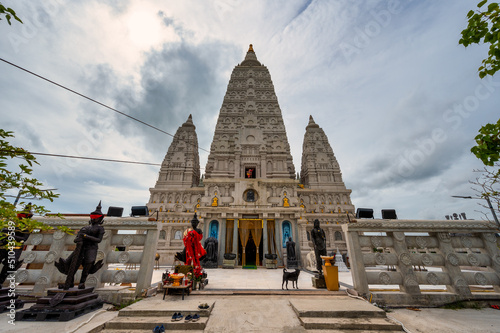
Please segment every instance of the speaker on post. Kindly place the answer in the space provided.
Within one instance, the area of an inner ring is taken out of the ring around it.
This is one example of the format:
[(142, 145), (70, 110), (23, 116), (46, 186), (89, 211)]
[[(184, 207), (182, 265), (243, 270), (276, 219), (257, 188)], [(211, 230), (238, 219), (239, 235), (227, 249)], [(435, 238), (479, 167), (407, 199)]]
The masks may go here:
[(124, 208), (122, 207), (116, 207), (110, 206), (106, 215), (109, 217), (122, 217), (123, 212)]
[(356, 214), (356, 218), (369, 218), (373, 219), (374, 217), (373, 213), (373, 209), (367, 208), (357, 208)]
[(382, 215), (382, 219), (397, 219), (397, 215), (395, 210), (393, 209), (385, 209), (381, 210)]
[(148, 206), (132, 206), (131, 211), (131, 216), (149, 216)]

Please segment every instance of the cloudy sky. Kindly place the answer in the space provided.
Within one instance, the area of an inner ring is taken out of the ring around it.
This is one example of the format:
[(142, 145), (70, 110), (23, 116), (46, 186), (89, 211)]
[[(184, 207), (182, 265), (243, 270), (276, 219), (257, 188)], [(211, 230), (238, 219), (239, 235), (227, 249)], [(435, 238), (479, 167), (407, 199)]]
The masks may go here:
[[(466, 14), (478, 1), (397, 0), (393, 1), (306, 0), (260, 1), (226, 0), (202, 1), (76, 1), (54, 0), (42, 2), (1, 0), (3, 4), (14, 8), (25, 24), (0, 22), (0, 57), (173, 134), (192, 113), (201, 148), (209, 149), (219, 111), (233, 67), (243, 60), (249, 44), (253, 44), (258, 58), (270, 71), (284, 118), (296, 170), (300, 172), (302, 141), (309, 115), (324, 129), (340, 164), (346, 186), (352, 190), (352, 201), (356, 207), (373, 208), (378, 218), (381, 209), (394, 208), (404, 219), (443, 219), (446, 214), (466, 212), (469, 218), (482, 219), (481, 209), (474, 200), (453, 199), (450, 195), (473, 195), (468, 181), (476, 177), (472, 170), (482, 165), (469, 151), (480, 125), (498, 120), (500, 100), (500, 78), (479, 80), (477, 70), (487, 51), (483, 45), (466, 48), (458, 44), (460, 32), (466, 25)], [(126, 118), (0, 61), (0, 128), (16, 132), (13, 143), (35, 152), (161, 163), (171, 141), (171, 137)], [(119, 206), (130, 212), (130, 206), (146, 204), (160, 167), (46, 157), (37, 157), (41, 165), (35, 168), (35, 176), (44, 182), (46, 188), (57, 188), (61, 198), (46, 205), (51, 211), (65, 213), (89, 213), (102, 198), (104, 207)], [(205, 167), (208, 153), (200, 150), (201, 168)]]

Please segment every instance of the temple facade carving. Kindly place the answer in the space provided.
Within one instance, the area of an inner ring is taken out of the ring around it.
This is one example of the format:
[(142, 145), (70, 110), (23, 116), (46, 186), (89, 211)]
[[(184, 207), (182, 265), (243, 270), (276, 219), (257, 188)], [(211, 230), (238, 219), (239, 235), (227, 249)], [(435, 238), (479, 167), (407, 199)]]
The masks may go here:
[(213, 237), (218, 240), (219, 264), (223, 263), (225, 253), (236, 253), (236, 265), (265, 265), (265, 254), (276, 254), (279, 266), (286, 264), (286, 242), (290, 236), (296, 244), (299, 265), (304, 265), (307, 254), (313, 249), (309, 234), (315, 219), (319, 220), (327, 235), (328, 254), (339, 248), (341, 252), (346, 253), (346, 245), (340, 225), (348, 221), (348, 214), (354, 215), (354, 208), (350, 199), (350, 191), (343, 182), (339, 164), (324, 132), (311, 116), (304, 137), (301, 172), (296, 174), (281, 111), (269, 71), (257, 58), (251, 46), (243, 61), (233, 69), (219, 114), (204, 174), (200, 177), (200, 169), (196, 128), (190, 114), (187, 120), (177, 131), (163, 161), (156, 184), (150, 191), (148, 206), (151, 216), (157, 220), (160, 234), (158, 249), (163, 264), (173, 263), (175, 252), (182, 250), (182, 235), (187, 228), (194, 213), (198, 214), (204, 238)]

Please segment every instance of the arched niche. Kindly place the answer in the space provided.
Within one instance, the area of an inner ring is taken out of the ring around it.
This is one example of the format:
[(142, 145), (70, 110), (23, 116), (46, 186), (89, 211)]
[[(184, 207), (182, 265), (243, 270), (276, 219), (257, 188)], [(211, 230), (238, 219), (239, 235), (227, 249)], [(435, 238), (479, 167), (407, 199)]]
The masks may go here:
[(289, 221), (285, 220), (282, 224), (282, 235), (283, 239), (282, 240), (282, 244), (283, 248), (286, 248), (286, 242), (288, 241), (289, 237), (292, 237), (292, 231), (291, 224)]
[(219, 223), (217, 220), (213, 220), (210, 222), (209, 229), (209, 233), (208, 237), (213, 237), (217, 239), (218, 241), (219, 227)]

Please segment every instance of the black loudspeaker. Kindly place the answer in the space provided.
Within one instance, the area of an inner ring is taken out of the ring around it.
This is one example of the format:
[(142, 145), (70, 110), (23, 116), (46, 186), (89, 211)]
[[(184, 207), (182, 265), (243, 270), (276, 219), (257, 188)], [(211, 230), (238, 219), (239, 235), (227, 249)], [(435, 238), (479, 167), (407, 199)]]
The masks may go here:
[(385, 209), (381, 210), (382, 215), (382, 219), (397, 219), (397, 215), (395, 210), (393, 209)]
[(373, 219), (374, 217), (373, 213), (373, 209), (365, 208), (357, 208), (356, 214), (356, 218), (369, 218)]
[(116, 207), (110, 206), (106, 215), (109, 217), (122, 217), (123, 212), (124, 208), (120, 207)]
[(148, 206), (132, 206), (131, 211), (131, 216), (149, 216)]

